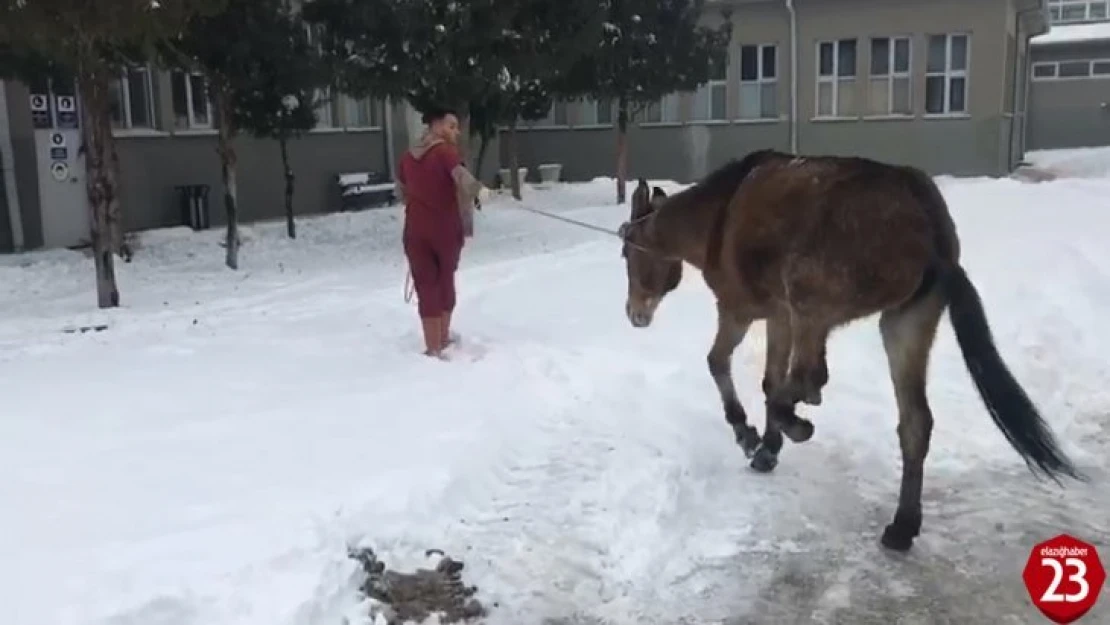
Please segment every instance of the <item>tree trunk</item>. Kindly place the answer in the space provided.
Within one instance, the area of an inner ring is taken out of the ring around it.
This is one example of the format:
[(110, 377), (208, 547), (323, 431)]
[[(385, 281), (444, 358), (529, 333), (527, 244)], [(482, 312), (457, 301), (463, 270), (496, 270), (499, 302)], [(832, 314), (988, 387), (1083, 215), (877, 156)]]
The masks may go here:
[(125, 239), (119, 194), (119, 186), (122, 179), (122, 172), (116, 143), (113, 137), (110, 141), (110, 172), (113, 181), (112, 186), (114, 191), (108, 206), (108, 219), (111, 237), (111, 245), (113, 253), (124, 259), (126, 263), (132, 260), (132, 251)]
[(109, 103), (110, 81), (108, 73), (96, 68), (84, 66), (78, 69), (78, 91), (81, 99), (82, 133), (86, 163), (86, 190), (91, 212), (90, 233), (95, 269), (98, 307), (102, 309), (120, 306), (120, 296), (115, 276), (112, 237), (111, 204), (117, 193), (117, 180), (112, 172), (111, 155), (113, 151)]
[(293, 205), (294, 187), (295, 178), (289, 162), (288, 149), (288, 138), (283, 135), (278, 140), (280, 148), (285, 180), (285, 208), (288, 238), (296, 239), (296, 228)]
[(238, 257), (239, 245), (237, 199), (237, 175), (236, 171), (237, 159), (234, 148), (233, 141), (235, 132), (230, 98), (225, 88), (216, 89), (217, 106), (219, 117), (218, 144), (217, 148), (221, 161), (221, 168), (227, 224), (226, 239), (226, 255), (225, 262), (228, 267), (234, 270), (238, 270)]
[(517, 124), (515, 118), (510, 124), (509, 128), (508, 143), (508, 148), (510, 176), (510, 183), (512, 195), (518, 201), (522, 200), (521, 183), (519, 175), (519, 164), (517, 148)]
[(626, 193), (627, 165), (627, 147), (626, 143), (628, 120), (628, 103), (622, 96), (618, 101), (617, 146), (617, 204), (624, 204)]
[(483, 134), (479, 137), (481, 142), (479, 146), (479, 149), (475, 166), (475, 171), (473, 172), (476, 178), (481, 179), (481, 173), (487, 151), (487, 149), (492, 138)]

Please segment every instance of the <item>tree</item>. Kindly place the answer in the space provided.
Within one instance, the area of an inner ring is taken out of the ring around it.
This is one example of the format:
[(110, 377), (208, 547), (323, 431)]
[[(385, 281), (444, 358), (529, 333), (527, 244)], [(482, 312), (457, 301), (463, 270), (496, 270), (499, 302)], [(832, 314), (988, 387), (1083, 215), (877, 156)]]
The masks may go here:
[(617, 202), (624, 203), (627, 172), (626, 134), (629, 119), (666, 95), (678, 91), (690, 91), (707, 82), (712, 75), (722, 73), (727, 65), (727, 51), (732, 36), (728, 10), (722, 10), (723, 23), (716, 29), (698, 24), (705, 15), (705, 0), (599, 0), (598, 8), (605, 16), (601, 36), (590, 52), (579, 59), (561, 87), (562, 92), (588, 96), (602, 102), (615, 102), (617, 115)]
[(231, 84), (234, 114), (238, 126), (257, 137), (273, 139), (278, 142), (282, 161), (285, 184), (284, 197), (288, 237), (297, 238), (293, 204), (295, 177), (289, 160), (288, 142), (315, 127), (318, 121), (319, 93), (332, 82), (331, 65), (324, 62), (318, 48), (310, 44), (305, 24), (298, 15), (282, 6), (271, 21), (259, 21), (256, 28), (243, 32), (243, 36), (248, 37), (253, 54), (247, 62), (252, 65), (245, 74)]
[(225, 264), (232, 269), (238, 269), (238, 253), (240, 245), (238, 230), (237, 163), (234, 140), (243, 128), (243, 116), (239, 114), (237, 96), (253, 86), (258, 78), (255, 73), (266, 53), (256, 47), (282, 28), (284, 0), (227, 0), (224, 10), (218, 13), (197, 15), (188, 21), (181, 35), (164, 46), (167, 56), (177, 66), (202, 73), (207, 81), (209, 93), (214, 100), (218, 131), (217, 152), (220, 158), (224, 203), (227, 223)]
[(545, 117), (553, 104), (559, 85), (568, 80), (568, 74), (579, 60), (589, 53), (590, 46), (596, 41), (602, 25), (603, 13), (599, 12), (597, 0), (504, 0), (504, 10), (511, 12), (511, 36), (504, 55), (506, 67), (496, 85), (497, 121), (509, 126), (508, 143), (510, 183), (514, 199), (521, 199), (516, 134), (518, 121), (535, 121)]
[(120, 297), (114, 269), (113, 233), (120, 233), (118, 162), (111, 127), (111, 85), (129, 63), (149, 59), (158, 43), (173, 35), (192, 15), (219, 9), (224, 0), (13, 0), (0, 0), (0, 42), (7, 52), (0, 51), (0, 64), (8, 74), (30, 84), (42, 78), (42, 68), (50, 68), (51, 78), (75, 81), (81, 119), (82, 148), (86, 161), (86, 189), (91, 209), (90, 232), (96, 275), (98, 307), (119, 307)]
[[(504, 73), (503, 55), (512, 36), (509, 27), (513, 10), (506, 10), (506, 0), (422, 0), (315, 0), (304, 7), (305, 20), (322, 26), (325, 51), (340, 64), (336, 88), (355, 97), (371, 96), (404, 99), (421, 112), (433, 106), (447, 106), (458, 110), (465, 140), (469, 135), (470, 103), (481, 102)], [(466, 160), (469, 151), (463, 146), (462, 152)]]

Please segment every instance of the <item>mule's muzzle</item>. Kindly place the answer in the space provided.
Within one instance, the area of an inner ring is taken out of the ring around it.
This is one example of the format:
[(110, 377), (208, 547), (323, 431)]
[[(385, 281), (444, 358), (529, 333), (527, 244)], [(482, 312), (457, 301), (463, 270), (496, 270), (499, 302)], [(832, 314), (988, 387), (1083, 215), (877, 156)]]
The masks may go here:
[(617, 231), (618, 236), (623, 240), (627, 240), (629, 230), (631, 226), (630, 222), (623, 222), (619, 227)]
[(632, 326), (636, 328), (643, 328), (647, 327), (651, 324), (658, 301), (653, 299), (649, 299), (642, 302), (634, 304), (630, 299), (626, 304), (626, 314)]

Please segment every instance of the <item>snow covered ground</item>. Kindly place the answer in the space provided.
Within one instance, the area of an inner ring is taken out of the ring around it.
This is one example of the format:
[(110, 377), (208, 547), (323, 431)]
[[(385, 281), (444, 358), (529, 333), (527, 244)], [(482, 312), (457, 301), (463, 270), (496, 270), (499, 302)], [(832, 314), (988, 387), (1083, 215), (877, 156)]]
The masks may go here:
[[(937, 421), (926, 477), (924, 531), (906, 557), (883, 552), (877, 538), (895, 510), (899, 471), (895, 408), (876, 322), (863, 321), (833, 336), (824, 406), (806, 409), (818, 427), (812, 442), (787, 446), (775, 474), (754, 474), (731, 439), (704, 361), (715, 323), (711, 296), (694, 271), (664, 303), (651, 329), (634, 331), (624, 317), (625, 270), (614, 238), (518, 210), (505, 198), (488, 205), (464, 254), (457, 325), (472, 358), (438, 363), (420, 356), (415, 307), (404, 302), (399, 213), (394, 209), (300, 220), (300, 239), (284, 240), (281, 223), (250, 227), (238, 273), (223, 269), (219, 233), (148, 232), (134, 263), (119, 265), (123, 309), (95, 311), (91, 261), (76, 252), (48, 252), (0, 258), (0, 622), (22, 625), (359, 625), (358, 572), (345, 555), (347, 544), (371, 544), (392, 568), (424, 565), (423, 550), (434, 546), (466, 561), (465, 577), (493, 609), (489, 624), (815, 623), (894, 624), (1045, 622), (1026, 597), (1020, 573), (1032, 544), (1065, 531), (1094, 542), (1110, 561), (1110, 334), (1104, 322), (1110, 306), (1110, 178), (1064, 179), (1036, 185), (1007, 180), (943, 178), (942, 185), (960, 227), (965, 265), (980, 289), (1002, 353), (1092, 482), (1061, 488), (1035, 481), (993, 425), (971, 384), (945, 319), (934, 351), (930, 395)], [(613, 228), (627, 215), (614, 201), (611, 180), (527, 194), (528, 203)], [(757, 324), (733, 361), (738, 390), (762, 430), (763, 324)], [(1084, 622), (1110, 623), (1108, 593)], [(106, 332), (64, 333), (66, 327), (102, 324)]]

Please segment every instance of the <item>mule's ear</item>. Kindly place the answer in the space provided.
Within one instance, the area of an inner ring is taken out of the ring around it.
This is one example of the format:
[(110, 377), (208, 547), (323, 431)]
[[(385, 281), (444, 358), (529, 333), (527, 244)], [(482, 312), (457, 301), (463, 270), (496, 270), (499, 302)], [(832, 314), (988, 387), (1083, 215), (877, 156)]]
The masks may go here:
[(657, 187), (653, 187), (652, 194), (652, 199), (654, 200), (657, 198), (663, 198), (668, 197), (664, 190), (660, 187), (656, 186)]

